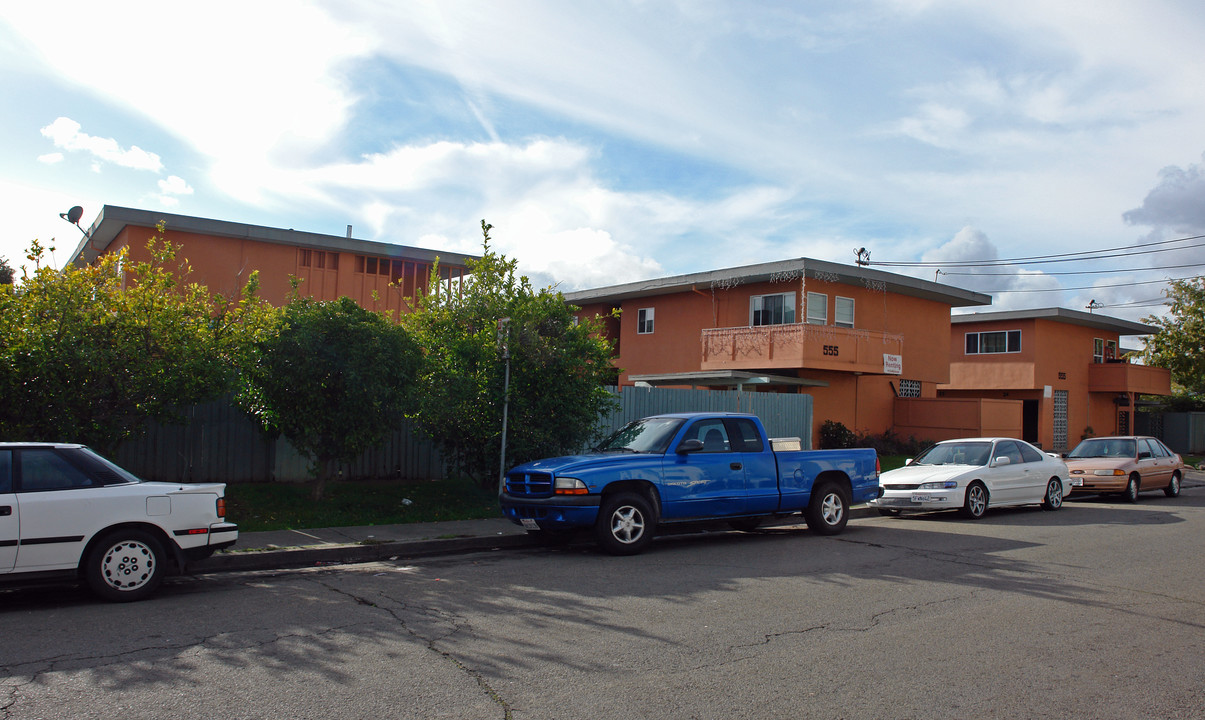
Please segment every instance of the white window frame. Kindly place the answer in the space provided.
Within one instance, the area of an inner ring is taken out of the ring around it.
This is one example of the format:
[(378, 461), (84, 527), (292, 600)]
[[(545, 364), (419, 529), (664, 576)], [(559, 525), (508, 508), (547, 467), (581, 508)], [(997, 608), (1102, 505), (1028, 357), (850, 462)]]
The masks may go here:
[[(785, 324), (794, 324), (796, 320), (796, 305), (794, 292), (774, 293), (751, 296), (749, 308), (749, 327)], [(775, 322), (755, 324), (756, 313), (760, 311), (764, 312), (764, 298), (783, 297), (783, 321), (779, 323)]]
[(655, 308), (650, 307), (648, 308), (639, 308), (637, 315), (637, 334), (654, 334)]
[[(1007, 330), (1000, 330), (973, 332), (966, 333), (964, 337), (964, 354), (969, 355), (1010, 354), (1016, 354), (1022, 352), (1022, 337), (1020, 329), (1011, 329)], [(993, 335), (1002, 333), (1005, 337), (1005, 349), (1001, 351), (992, 351), (984, 352), (982, 335)], [(976, 336), (976, 348), (974, 352), (969, 351), (966, 344), (967, 340), (971, 336)], [(1009, 350), (1009, 336), (1016, 332), (1017, 342), (1017, 350)]]
[(807, 292), (806, 317), (807, 324), (823, 325), (827, 325), (828, 321), (828, 298), (827, 294), (811, 292)]
[[(855, 328), (855, 299), (848, 297), (836, 296), (834, 303), (834, 312), (833, 325), (837, 327), (850, 328)], [(848, 310), (848, 320), (842, 318), (842, 306), (847, 304)]]
[(1093, 353), (1093, 363), (1104, 363), (1104, 342), (1103, 338), (1094, 338)]

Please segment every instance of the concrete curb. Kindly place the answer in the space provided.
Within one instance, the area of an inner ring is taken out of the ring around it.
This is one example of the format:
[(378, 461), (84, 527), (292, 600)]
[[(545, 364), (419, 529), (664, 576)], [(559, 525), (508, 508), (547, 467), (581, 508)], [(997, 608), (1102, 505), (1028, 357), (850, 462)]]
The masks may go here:
[[(275, 570), (363, 563), (385, 560), (432, 557), (534, 547), (539, 547), (539, 542), (525, 533), (517, 534), (491, 534), (453, 538), (338, 544), (329, 544), (318, 546), (223, 552), (189, 566), (189, 574)], [(877, 510), (864, 506), (851, 508), (849, 521), (877, 515)]]

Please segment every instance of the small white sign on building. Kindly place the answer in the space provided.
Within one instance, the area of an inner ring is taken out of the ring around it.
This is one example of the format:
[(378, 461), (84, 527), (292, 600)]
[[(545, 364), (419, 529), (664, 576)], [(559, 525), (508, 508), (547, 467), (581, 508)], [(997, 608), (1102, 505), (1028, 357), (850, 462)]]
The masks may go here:
[(885, 374), (902, 375), (902, 355), (883, 354), (883, 371)]

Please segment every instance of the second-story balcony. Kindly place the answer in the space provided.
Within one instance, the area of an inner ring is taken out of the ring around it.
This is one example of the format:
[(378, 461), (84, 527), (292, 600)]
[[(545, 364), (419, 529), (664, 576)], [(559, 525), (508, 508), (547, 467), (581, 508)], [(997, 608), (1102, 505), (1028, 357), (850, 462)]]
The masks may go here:
[(1105, 363), (1094, 363), (1089, 366), (1089, 392), (1107, 392), (1161, 395), (1171, 395), (1170, 371), (1166, 369), (1122, 362), (1109, 362)]
[(792, 324), (706, 329), (702, 333), (702, 353), (701, 370), (813, 369), (874, 374), (884, 374), (888, 356), (897, 360), (902, 355), (903, 335), (856, 329), (798, 323)]

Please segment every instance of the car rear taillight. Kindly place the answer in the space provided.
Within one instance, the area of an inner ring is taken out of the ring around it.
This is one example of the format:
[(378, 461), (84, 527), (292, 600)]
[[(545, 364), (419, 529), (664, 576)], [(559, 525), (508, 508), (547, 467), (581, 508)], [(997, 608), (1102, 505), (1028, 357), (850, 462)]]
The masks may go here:
[(226, 512), (226, 506), (224, 497), (219, 497), (216, 502), (216, 514), (218, 518), (224, 519)]

